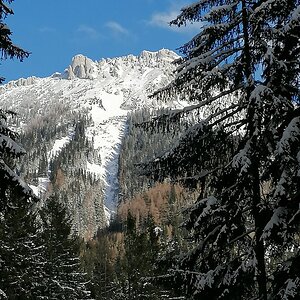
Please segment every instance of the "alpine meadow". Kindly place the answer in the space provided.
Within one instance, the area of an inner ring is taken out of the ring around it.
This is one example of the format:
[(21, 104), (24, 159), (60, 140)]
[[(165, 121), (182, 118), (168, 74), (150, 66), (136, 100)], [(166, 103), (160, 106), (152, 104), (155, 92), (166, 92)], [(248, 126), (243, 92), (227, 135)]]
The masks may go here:
[[(32, 76), (6, 82), (2, 73), (0, 91), (0, 299), (25, 300), (46, 299), (133, 300), (298, 300), (300, 294), (300, 0), (240, 0), (160, 1), (141, 1), (145, 12), (151, 8), (153, 13), (150, 22), (137, 15), (137, 23), (125, 16), (139, 8), (129, 2), (120, 18), (115, 2), (101, 3), (111, 21), (106, 22), (100, 34), (94, 27), (83, 25), (86, 7), (91, 15), (99, 4), (86, 2), (79, 19), (74, 0), (73, 21), (80, 21), (76, 34), (84, 34), (79, 47), (108, 43), (112, 49), (146, 43), (150, 31), (159, 41), (161, 32), (177, 38), (185, 36), (187, 41), (177, 49), (144, 50), (137, 53), (93, 60), (82, 54), (76, 54), (64, 71), (45, 77)], [(13, 41), (15, 30), (5, 23), (22, 15), (15, 0), (0, 0), (0, 32), (1, 66), (14, 59), (24, 63), (36, 54), (19, 47)], [(59, 39), (64, 30), (57, 31), (52, 27), (35, 28), (46, 37)], [(77, 52), (75, 36), (65, 37), (61, 49), (62, 58), (69, 42)], [(67, 14), (65, 19), (55, 20), (59, 26), (72, 24)], [(157, 13), (167, 5), (172, 9), (165, 13)], [(32, 28), (38, 24), (36, 20), (28, 18)], [(140, 26), (134, 32), (130, 25)], [(103, 21), (99, 10), (98, 22)]]

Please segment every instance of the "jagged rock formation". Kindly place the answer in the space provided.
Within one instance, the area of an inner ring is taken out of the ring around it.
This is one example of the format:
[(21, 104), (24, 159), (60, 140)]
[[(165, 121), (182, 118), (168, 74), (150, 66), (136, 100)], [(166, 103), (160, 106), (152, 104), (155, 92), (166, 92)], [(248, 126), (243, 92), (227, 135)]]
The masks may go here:
[(73, 79), (77, 77), (77, 78), (84, 79), (93, 79), (96, 77), (94, 76), (96, 69), (96, 64), (90, 59), (82, 55), (76, 55), (72, 60), (72, 64), (67, 68), (66, 73), (65, 75), (67, 79)]
[[(144, 51), (138, 56), (129, 55), (124, 57), (104, 59), (96, 62), (82, 55), (77, 55), (72, 59), (72, 63), (63, 74), (56, 73), (46, 78), (40, 78), (32, 77), (10, 82), (2, 87), (0, 93), (0, 106), (17, 111), (19, 117), (15, 121), (15, 125), (22, 133), (22, 142), (28, 153), (26, 160), (21, 163), (19, 167), (21, 173), (30, 184), (35, 192), (42, 198), (52, 190), (57, 191), (61, 195), (61, 200), (66, 202), (72, 214), (74, 222), (74, 230), (87, 238), (93, 235), (98, 227), (103, 227), (109, 216), (107, 212), (115, 209), (118, 197), (118, 159), (122, 138), (125, 132), (128, 112), (144, 107), (155, 108), (161, 105), (147, 96), (157, 89), (162, 87), (169, 83), (173, 77), (174, 66), (173, 61), (179, 57), (170, 50), (163, 49), (157, 52)], [(175, 105), (171, 102), (164, 105)]]
[(0, 91), (1, 93), (7, 90), (8, 89), (16, 87), (25, 86), (31, 85), (35, 83), (36, 79), (37, 78), (33, 76), (25, 79), (26, 78), (21, 78), (17, 80), (11, 81), (4, 86), (6, 87), (0, 87)]

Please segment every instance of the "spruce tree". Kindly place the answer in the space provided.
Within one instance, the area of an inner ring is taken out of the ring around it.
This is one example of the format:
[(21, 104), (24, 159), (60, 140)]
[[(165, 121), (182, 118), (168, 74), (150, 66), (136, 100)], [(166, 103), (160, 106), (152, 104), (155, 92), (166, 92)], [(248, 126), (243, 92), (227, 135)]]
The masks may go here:
[(192, 40), (180, 48), (183, 58), (178, 70), (176, 79), (169, 86), (154, 95), (161, 98), (181, 96), (190, 101), (191, 105), (151, 121), (149, 125), (163, 127), (167, 124), (184, 122), (190, 114), (198, 116), (198, 122), (191, 124), (184, 135), (170, 150), (146, 166), (149, 172), (160, 172), (161, 177), (169, 176), (188, 182), (196, 182), (201, 188), (199, 199), (186, 213), (184, 225), (190, 232), (194, 245), (189, 253), (184, 253), (178, 258), (178, 262), (170, 272), (177, 286), (181, 285), (181, 292), (190, 299), (297, 299), (300, 293), (299, 262), (299, 210), (300, 174), (299, 159), (300, 111), (299, 107), (300, 5), (296, 0), (273, 1), (219, 0), (201, 0), (182, 9), (181, 13), (171, 24), (179, 26), (198, 21), (202, 29)]
[(115, 256), (114, 252), (112, 248), (117, 242), (115, 239), (111, 240), (112, 236), (109, 228), (105, 228), (98, 231), (96, 238), (87, 242), (85, 246), (81, 247), (84, 253), (81, 259), (84, 269), (87, 275), (90, 280), (90, 284), (93, 298), (98, 299), (117, 299), (117, 295), (120, 289), (118, 282), (115, 282), (116, 275), (115, 272)]
[(45, 206), (41, 209), (40, 214), (42, 225), (41, 239), (43, 247), (44, 266), (43, 269), (45, 275), (43, 279), (45, 287), (41, 294), (42, 299), (90, 299), (90, 293), (87, 288), (87, 282), (85, 278), (85, 274), (82, 272), (79, 257), (79, 239), (71, 234), (72, 220), (66, 209), (55, 196), (52, 196), (46, 200)]
[[(0, 0), (0, 42), (1, 60), (9, 58), (16, 58), (20, 60), (21, 61), (25, 58), (29, 56), (29, 52), (26, 51), (22, 49), (17, 46), (12, 42), (11, 37), (12, 32), (4, 21), (4, 20), (8, 15), (12, 15), (13, 11), (8, 5), (14, 1), (12, 0)], [(4, 78), (0, 76), (0, 83), (3, 82)]]
[(26, 201), (24, 197), (15, 194), (9, 197), (14, 198), (13, 206), (9, 206), (3, 214), (3, 218), (0, 222), (0, 264), (1, 268), (0, 279), (0, 289), (3, 290), (9, 299), (36, 299), (40, 292), (41, 284), (41, 279), (43, 276), (43, 258), (41, 255), (41, 248), (39, 243), (38, 232), (35, 210), (32, 203)]
[(121, 253), (119, 261), (116, 261), (115, 265), (117, 280), (122, 288), (121, 292), (116, 293), (116, 299), (163, 299), (163, 295), (169, 295), (154, 278), (159, 274), (159, 269), (156, 263), (158, 257), (161, 249), (159, 241), (159, 234), (157, 231), (157, 227), (154, 223), (153, 217), (149, 215), (141, 226), (137, 226), (136, 218), (129, 211), (127, 216), (126, 225), (126, 229), (124, 233), (124, 253)]
[[(8, 117), (12, 117), (16, 114), (11, 111), (7, 111), (0, 108), (0, 178), (1, 182), (0, 189), (0, 213), (4, 211), (8, 204), (9, 199), (9, 194), (14, 192), (8, 190), (12, 189), (19, 194), (26, 194), (29, 198), (31, 194), (30, 190), (24, 182), (19, 177), (13, 169), (14, 165), (13, 163), (15, 159), (25, 154), (25, 150), (17, 143), (18, 134), (11, 129), (7, 124)], [(7, 25), (4, 23), (4, 19), (9, 15), (13, 14), (13, 11), (5, 4), (13, 2), (12, 0), (4, 1), (5, 0), (0, 0), (0, 42), (1, 60), (8, 58), (16, 58), (22, 61), (25, 58), (30, 54), (26, 51), (14, 45), (11, 39), (11, 32)], [(1, 77), (0, 79), (0, 83), (5, 79)]]
[[(35, 223), (34, 205), (36, 200), (31, 190), (15, 171), (15, 160), (25, 154), (25, 150), (17, 143), (18, 134), (11, 129), (7, 124), (7, 120), (15, 115), (13, 112), (4, 110), (0, 107), (0, 299), (34, 299), (38, 282), (37, 277), (41, 276), (39, 261), (39, 252), (37, 246), (36, 235), (37, 229)], [(14, 45), (11, 39), (11, 31), (3, 20), (14, 12), (7, 6), (13, 1), (4, 1), (0, 0), (0, 38), (1, 60), (8, 58), (16, 58), (22, 61), (29, 53)], [(1, 76), (0, 83), (4, 80)]]

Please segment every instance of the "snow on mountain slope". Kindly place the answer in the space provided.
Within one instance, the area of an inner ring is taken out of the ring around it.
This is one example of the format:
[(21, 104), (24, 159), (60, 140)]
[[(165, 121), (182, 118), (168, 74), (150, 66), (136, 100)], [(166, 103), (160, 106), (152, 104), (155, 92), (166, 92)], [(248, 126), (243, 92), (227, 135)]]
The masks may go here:
[[(30, 158), (27, 165), (28, 179), (34, 191), (41, 196), (49, 186), (44, 183), (50, 181), (51, 170), (51, 164), (74, 138), (76, 126), (82, 117), (87, 120), (87, 126), (83, 133), (93, 148), (93, 154), (82, 155), (77, 167), (83, 172), (92, 174), (95, 179), (103, 181), (103, 194), (102, 199), (91, 199), (84, 195), (82, 199), (78, 199), (75, 206), (71, 199), (68, 207), (72, 207), (75, 222), (80, 223), (75, 226), (79, 232), (84, 234), (88, 227), (91, 235), (106, 222), (100, 219), (94, 206), (104, 201), (109, 210), (114, 210), (118, 199), (118, 161), (122, 138), (125, 133), (127, 116), (128, 112), (144, 107), (155, 108), (160, 104), (146, 96), (169, 83), (173, 77), (174, 66), (173, 61), (179, 57), (172, 51), (164, 49), (157, 52), (144, 51), (138, 56), (129, 55), (124, 57), (100, 60), (95, 62), (82, 55), (78, 55), (74, 57), (70, 66), (62, 73), (56, 73), (46, 78), (40, 78), (32, 77), (10, 82), (0, 88), (0, 106), (11, 109), (18, 113), (19, 117), (15, 125), (33, 138), (33, 142), (39, 140), (38, 144), (28, 145)], [(59, 187), (67, 183), (66, 172), (63, 171), (56, 183)], [(82, 209), (87, 216), (82, 218)], [(88, 203), (89, 208), (81, 207)], [(93, 222), (91, 226), (86, 222)]]

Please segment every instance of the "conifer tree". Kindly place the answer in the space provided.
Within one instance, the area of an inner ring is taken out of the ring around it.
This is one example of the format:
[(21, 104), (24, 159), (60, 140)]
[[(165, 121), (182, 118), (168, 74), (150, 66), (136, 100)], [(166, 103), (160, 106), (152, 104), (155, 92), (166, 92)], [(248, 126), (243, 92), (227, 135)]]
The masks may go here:
[[(13, 0), (0, 0), (0, 43), (1, 59), (13, 58), (17, 58), (21, 61), (25, 58), (29, 56), (29, 52), (26, 51), (22, 49), (17, 46), (12, 42), (11, 37), (12, 32), (4, 21), (4, 20), (8, 15), (12, 15), (13, 13), (12, 9), (7, 5), (13, 2)], [(4, 78), (2, 76), (0, 79), (0, 83), (3, 82)]]
[(162, 299), (162, 294), (167, 295), (168, 293), (153, 279), (159, 272), (156, 262), (160, 252), (159, 235), (157, 227), (154, 223), (153, 217), (149, 215), (144, 221), (143, 228), (137, 226), (135, 217), (134, 217), (129, 210), (127, 217), (126, 224), (126, 229), (124, 233), (124, 254), (120, 256), (120, 261), (114, 265), (116, 269), (120, 266), (120, 270), (116, 276), (122, 287), (122, 292), (117, 293), (120, 299)]
[[(35, 215), (33, 211), (34, 204), (36, 200), (30, 189), (14, 170), (15, 166), (15, 160), (25, 154), (25, 150), (17, 143), (18, 135), (7, 125), (7, 120), (15, 115), (13, 112), (4, 110), (0, 107), (0, 299), (33, 299), (38, 285), (36, 279), (40, 276), (39, 259), (36, 237)], [(14, 45), (11, 39), (11, 31), (3, 20), (14, 12), (7, 6), (13, 1), (10, 0), (6, 1), (0, 0), (0, 38), (1, 60), (8, 58), (16, 58), (22, 61), (24, 58), (28, 57), (29, 53)], [(4, 80), (1, 76), (0, 83)]]
[(114, 254), (112, 248), (112, 244), (116, 244), (116, 240), (110, 241), (111, 235), (110, 228), (104, 228), (97, 233), (97, 239), (92, 240), (88, 241), (83, 249), (84, 250), (84, 254), (81, 260), (85, 270), (91, 282), (90, 287), (91, 285), (92, 296), (96, 299), (117, 299), (117, 295), (120, 289), (119, 283), (115, 282), (115, 263), (115, 259)]
[(29, 202), (22, 196), (15, 194), (9, 197), (14, 197), (13, 206), (9, 206), (3, 214), (3, 218), (0, 223), (0, 238), (1, 242), (0, 249), (0, 264), (1, 268), (0, 281), (0, 289), (3, 290), (9, 299), (35, 299), (39, 295), (39, 291), (41, 287), (41, 279), (43, 276), (43, 258), (41, 255), (41, 248), (39, 243), (37, 223), (36, 222), (36, 215), (34, 211), (33, 204)]
[(300, 290), (299, 265), (299, 210), (300, 174), (299, 159), (300, 111), (299, 107), (300, 5), (298, 0), (271, 1), (265, 0), (259, 1), (201, 0), (182, 9), (181, 14), (173, 21), (173, 25), (182, 26), (189, 22), (199, 22), (202, 28), (199, 34), (180, 48), (184, 57), (177, 71), (177, 78), (167, 88), (157, 92), (156, 96), (162, 98), (176, 96), (179, 92), (192, 105), (153, 120), (151, 126), (182, 122), (191, 114), (200, 115), (196, 125), (191, 125), (183, 136), (170, 150), (147, 166), (149, 172), (161, 171), (160, 177), (169, 176), (177, 179), (193, 181), (201, 185), (201, 193), (197, 202), (187, 211), (184, 225), (190, 232), (195, 245), (191, 251), (180, 256), (177, 264), (171, 271), (176, 284), (182, 286), (181, 292), (191, 299), (298, 299)]
[[(19, 178), (12, 168), (13, 167), (12, 163), (14, 159), (19, 157), (25, 154), (25, 150), (16, 142), (18, 135), (6, 124), (8, 117), (14, 117), (15, 113), (11, 111), (6, 111), (0, 108), (0, 177), (1, 181), (0, 192), (0, 212), (4, 210), (8, 195), (7, 188), (13, 186), (13, 189), (17, 189), (19, 194), (20, 193), (30, 194), (30, 189), (26, 187), (25, 183)], [(16, 58), (22, 61), (24, 58), (28, 57), (29, 53), (14, 45), (10, 38), (11, 32), (7, 25), (4, 23), (4, 19), (9, 15), (13, 14), (13, 11), (8, 7), (6, 3), (11, 3), (13, 0), (6, 1), (0, 0), (0, 40), (1, 60), (8, 58)], [(4, 80), (1, 76), (0, 83)]]
[(87, 288), (87, 283), (85, 278), (85, 274), (81, 271), (79, 256), (79, 243), (78, 238), (72, 236), (71, 231), (72, 221), (66, 209), (58, 200), (55, 196), (51, 196), (45, 204), (40, 213), (43, 231), (42, 229), (41, 239), (43, 247), (44, 267), (44, 285), (45, 289), (42, 292), (43, 299), (90, 299), (90, 293)]
[[(8, 201), (9, 193), (13, 193), (11, 189), (20, 194), (26, 194), (30, 198), (30, 190), (26, 185), (13, 170), (13, 160), (25, 154), (25, 151), (16, 141), (19, 135), (11, 129), (7, 124), (8, 117), (12, 117), (16, 114), (11, 111), (6, 111), (0, 108), (0, 178), (1, 182), (0, 189), (0, 212), (4, 211)], [(13, 14), (13, 11), (8, 7), (6, 3), (11, 3), (13, 0), (4, 1), (0, 0), (0, 40), (1, 60), (8, 58), (16, 58), (22, 61), (24, 58), (28, 57), (29, 53), (14, 45), (10, 38), (11, 32), (7, 25), (4, 23), (4, 19), (9, 15)], [(1, 76), (0, 83), (4, 80)]]

